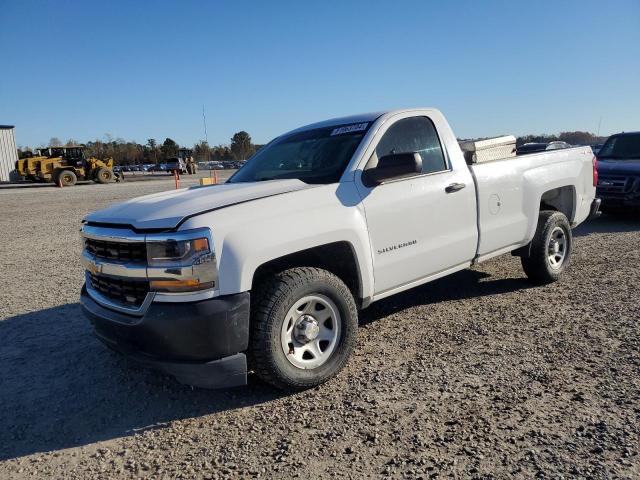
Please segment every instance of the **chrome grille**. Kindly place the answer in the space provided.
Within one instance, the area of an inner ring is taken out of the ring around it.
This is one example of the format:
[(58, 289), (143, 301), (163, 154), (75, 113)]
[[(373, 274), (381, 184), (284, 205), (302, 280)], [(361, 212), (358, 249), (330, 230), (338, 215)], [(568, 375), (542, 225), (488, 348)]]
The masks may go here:
[(597, 191), (600, 194), (612, 195), (619, 194), (623, 194), (626, 190), (629, 182), (629, 178), (625, 176), (604, 176), (600, 175), (598, 182)]
[(123, 279), (115, 278), (89, 273), (89, 278), (92, 288), (100, 293), (100, 294), (125, 306), (132, 307), (140, 307), (144, 301), (146, 296), (149, 291), (149, 281)]
[(85, 238), (85, 248), (87, 252), (96, 257), (112, 260), (131, 262), (147, 262), (146, 245), (142, 242), (116, 242), (93, 239), (94, 238)]

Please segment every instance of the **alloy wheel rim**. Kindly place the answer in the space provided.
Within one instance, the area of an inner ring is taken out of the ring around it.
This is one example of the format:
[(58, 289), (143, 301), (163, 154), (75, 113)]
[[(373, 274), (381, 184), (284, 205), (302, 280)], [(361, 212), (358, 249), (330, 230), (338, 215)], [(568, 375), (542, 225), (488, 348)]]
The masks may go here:
[(553, 229), (549, 238), (547, 249), (547, 256), (550, 267), (554, 269), (558, 269), (562, 266), (567, 254), (567, 244), (568, 246), (567, 237), (564, 230), (558, 226)]
[(341, 334), (341, 318), (336, 304), (326, 296), (318, 294), (312, 294), (304, 297), (295, 302), (285, 315), (281, 330), (281, 346), (286, 358), (293, 366), (303, 369), (314, 369), (327, 362), (337, 347)]

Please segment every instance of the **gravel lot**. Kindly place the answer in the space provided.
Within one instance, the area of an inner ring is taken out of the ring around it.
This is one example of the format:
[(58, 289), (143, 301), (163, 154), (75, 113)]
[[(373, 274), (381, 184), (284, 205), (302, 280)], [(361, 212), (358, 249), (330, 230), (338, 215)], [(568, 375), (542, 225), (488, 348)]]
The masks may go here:
[(415, 478), (445, 477), (640, 478), (640, 219), (601, 218), (577, 229), (573, 267), (560, 283), (534, 288), (524, 278), (518, 259), (506, 256), (375, 304), (362, 313), (358, 349), (345, 371), (329, 384), (305, 393), (285, 395), (253, 380), (248, 387), (224, 391), (197, 390), (132, 364), (105, 349), (95, 338), (77, 303), (83, 275), (78, 262), (80, 221), (86, 213), (122, 199), (171, 188), (171, 179), (121, 184), (1, 190), (0, 309), (0, 478), (230, 478), (253, 477), (271, 478), (366, 477)]

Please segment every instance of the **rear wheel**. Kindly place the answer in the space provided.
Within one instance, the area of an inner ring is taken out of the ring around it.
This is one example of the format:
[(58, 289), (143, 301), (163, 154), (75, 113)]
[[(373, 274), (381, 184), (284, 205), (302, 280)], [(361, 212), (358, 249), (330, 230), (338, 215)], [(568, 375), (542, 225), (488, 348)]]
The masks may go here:
[(554, 211), (541, 211), (539, 217), (536, 233), (530, 245), (529, 254), (521, 257), (522, 266), (527, 276), (533, 281), (540, 284), (544, 284), (557, 281), (570, 264), (572, 249), (572, 234), (568, 219), (563, 213)]
[(301, 390), (322, 384), (338, 373), (345, 365), (355, 346), (357, 331), (357, 311), (353, 297), (348, 287), (335, 275), (319, 268), (298, 267), (273, 275), (255, 293), (252, 308), (250, 355), (251, 366), (261, 379), (279, 388), (294, 390)]
[(72, 186), (76, 184), (77, 180), (77, 176), (73, 171), (69, 170), (64, 170), (59, 172), (57, 176), (57, 183), (59, 183), (63, 186)]
[(104, 167), (100, 167), (95, 175), (96, 180), (98, 183), (105, 184), (111, 182), (113, 179), (114, 174), (113, 174), (112, 170), (109, 169)]

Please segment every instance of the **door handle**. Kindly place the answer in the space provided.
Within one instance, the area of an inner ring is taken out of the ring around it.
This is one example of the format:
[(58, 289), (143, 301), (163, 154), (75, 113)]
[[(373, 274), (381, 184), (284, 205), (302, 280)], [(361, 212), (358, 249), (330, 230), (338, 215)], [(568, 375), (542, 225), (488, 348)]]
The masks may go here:
[(448, 193), (452, 193), (456, 192), (465, 188), (466, 184), (462, 183), (452, 183), (445, 188), (445, 192)]

